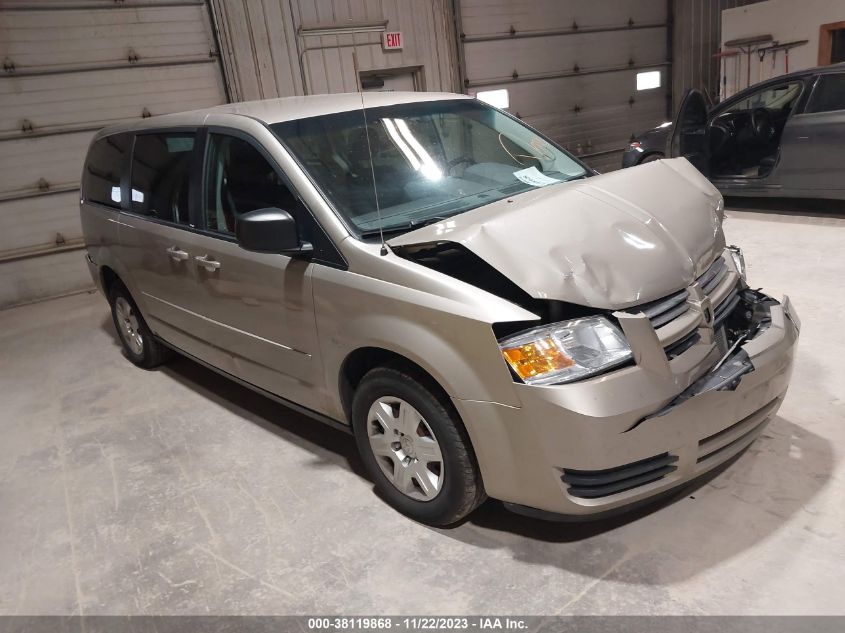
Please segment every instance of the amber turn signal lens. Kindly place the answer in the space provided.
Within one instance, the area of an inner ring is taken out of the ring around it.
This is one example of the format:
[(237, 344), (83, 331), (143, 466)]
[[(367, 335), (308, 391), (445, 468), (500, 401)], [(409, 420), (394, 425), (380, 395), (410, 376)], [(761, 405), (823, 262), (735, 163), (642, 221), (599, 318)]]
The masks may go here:
[(525, 344), (503, 349), (502, 353), (506, 360), (522, 380), (547, 373), (564, 369), (573, 365), (574, 361), (560, 351), (551, 338), (543, 338)]

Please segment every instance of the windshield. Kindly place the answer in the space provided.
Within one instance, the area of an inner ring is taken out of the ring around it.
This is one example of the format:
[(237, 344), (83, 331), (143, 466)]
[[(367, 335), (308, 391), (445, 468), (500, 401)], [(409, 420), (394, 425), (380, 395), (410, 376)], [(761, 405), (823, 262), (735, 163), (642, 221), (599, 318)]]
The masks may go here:
[[(270, 126), (354, 231), (362, 237), (378, 234), (380, 228), (389, 233), (401, 232), (542, 186), (549, 186), (588, 175), (588, 170), (581, 163), (518, 121), (476, 100), (462, 99), (407, 104), (366, 109), (366, 131), (363, 112), (359, 110), (279, 123)], [(375, 202), (375, 190), (378, 196), (378, 213)]]

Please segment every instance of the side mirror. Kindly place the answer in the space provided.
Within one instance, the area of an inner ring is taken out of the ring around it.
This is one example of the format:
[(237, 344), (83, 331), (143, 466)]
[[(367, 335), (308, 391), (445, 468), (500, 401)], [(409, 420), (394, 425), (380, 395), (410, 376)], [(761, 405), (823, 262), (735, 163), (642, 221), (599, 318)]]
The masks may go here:
[(264, 208), (247, 212), (236, 219), (236, 236), (238, 244), (246, 250), (260, 252), (293, 255), (303, 255), (309, 253), (313, 250), (309, 243), (300, 243), (295, 221), (289, 212), (276, 208)]

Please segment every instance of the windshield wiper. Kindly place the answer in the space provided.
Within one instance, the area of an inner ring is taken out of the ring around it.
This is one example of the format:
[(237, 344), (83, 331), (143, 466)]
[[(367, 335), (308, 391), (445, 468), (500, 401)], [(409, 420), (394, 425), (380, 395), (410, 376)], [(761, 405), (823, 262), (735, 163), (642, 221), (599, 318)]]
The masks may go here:
[(433, 216), (428, 218), (420, 219), (416, 219), (412, 220), (407, 224), (412, 228), (418, 228), (446, 220), (448, 216)]
[(388, 226), (380, 230), (378, 229), (364, 231), (359, 235), (363, 238), (380, 236), (383, 232), (384, 235), (405, 232), (442, 221), (446, 220), (447, 216), (433, 216), (428, 218), (412, 220), (406, 223)]

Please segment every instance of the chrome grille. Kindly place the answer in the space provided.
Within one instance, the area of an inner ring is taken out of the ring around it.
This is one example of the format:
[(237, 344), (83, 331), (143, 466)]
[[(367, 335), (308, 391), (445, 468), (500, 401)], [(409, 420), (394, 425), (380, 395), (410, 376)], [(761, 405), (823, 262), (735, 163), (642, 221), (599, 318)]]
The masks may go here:
[(730, 314), (740, 301), (739, 291), (738, 287), (734, 287), (728, 296), (715, 308), (714, 315), (714, 326), (718, 325)]
[(728, 269), (724, 257), (719, 257), (714, 262), (703, 274), (696, 279), (696, 280), (703, 290), (704, 294), (709, 295), (722, 280), (727, 273)]
[(655, 329), (662, 326), (688, 311), (689, 307), (686, 301), (689, 295), (688, 290), (683, 290), (668, 297), (639, 307), (637, 311), (645, 314), (649, 319)]
[[(690, 295), (689, 289), (684, 289), (665, 297), (630, 309), (631, 312), (644, 314), (650, 321), (670, 358), (677, 356), (695, 343), (693, 339), (699, 321), (690, 312), (691, 306), (687, 301)], [(695, 279), (705, 295), (711, 296), (723, 283), (730, 270), (724, 257), (720, 256), (710, 265), (706, 271)], [(736, 284), (724, 297), (720, 296), (717, 304), (712, 305), (714, 312), (714, 322), (717, 326), (727, 317), (740, 301), (738, 288)], [(686, 321), (681, 321), (673, 327), (668, 326), (688, 314)], [(724, 287), (717, 294), (721, 295), (725, 292)], [(660, 328), (665, 328), (662, 333)]]

